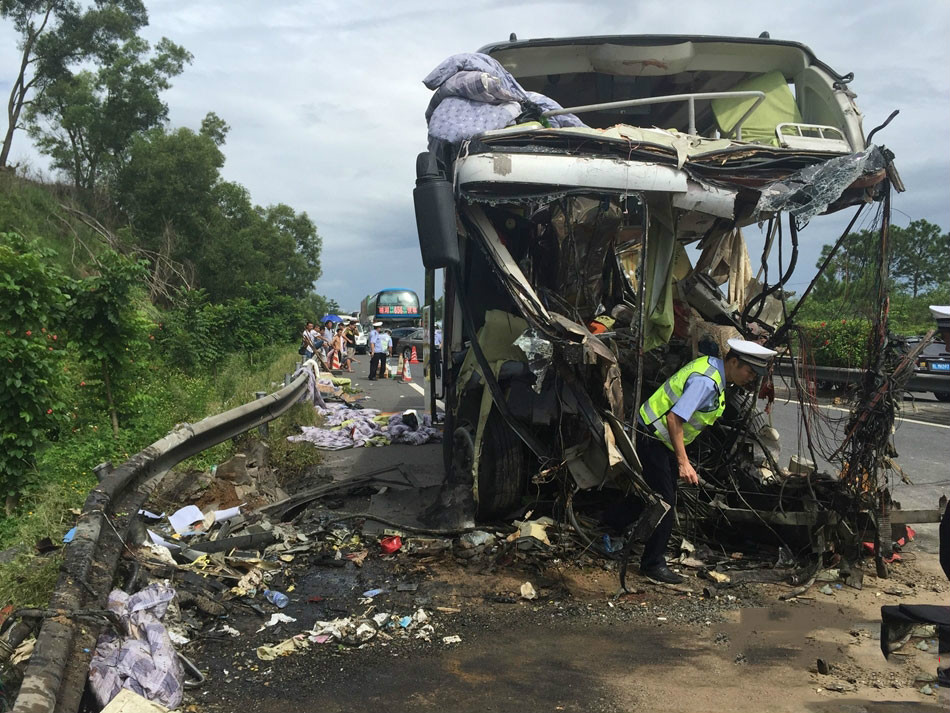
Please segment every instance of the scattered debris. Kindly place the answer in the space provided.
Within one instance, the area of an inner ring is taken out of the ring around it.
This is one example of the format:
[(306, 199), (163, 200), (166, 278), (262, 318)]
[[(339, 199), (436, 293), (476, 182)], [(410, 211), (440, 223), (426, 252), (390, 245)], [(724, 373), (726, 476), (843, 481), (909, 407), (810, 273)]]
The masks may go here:
[(383, 537), (380, 541), (380, 545), (381, 551), (385, 554), (392, 554), (400, 550), (403, 544), (401, 536), (389, 536), (387, 537)]
[(149, 700), (131, 690), (123, 688), (103, 709), (101, 713), (167, 713), (170, 709), (164, 706)]
[(532, 600), (537, 599), (538, 595), (534, 587), (531, 582), (524, 582), (520, 588), (521, 598), (528, 600)]
[(274, 660), (279, 657), (284, 656), (288, 656), (309, 647), (309, 642), (306, 636), (298, 635), (284, 640), (275, 645), (265, 645), (257, 647), (256, 654), (259, 659), (267, 661)]

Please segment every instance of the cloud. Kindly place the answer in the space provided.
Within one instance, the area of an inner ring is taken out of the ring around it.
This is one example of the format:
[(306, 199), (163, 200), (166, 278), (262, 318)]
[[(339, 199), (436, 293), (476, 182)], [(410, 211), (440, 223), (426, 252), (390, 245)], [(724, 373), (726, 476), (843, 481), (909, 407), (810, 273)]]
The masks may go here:
[[(225, 178), (245, 184), (257, 204), (282, 202), (309, 213), (324, 239), (324, 274), (316, 288), (350, 309), (366, 294), (394, 282), (422, 291), (423, 273), (417, 245), (411, 195), (415, 157), (427, 144), (423, 113), (430, 97), (420, 80), (446, 56), (507, 39), (512, 31), (521, 38), (630, 33), (754, 36), (767, 29), (773, 37), (803, 42), (839, 73), (855, 72), (853, 85), (868, 131), (897, 107), (902, 113), (879, 137), (894, 153), (909, 191), (894, 201), (897, 210), (950, 227), (947, 187), (950, 182), (950, 134), (943, 125), (950, 114), (950, 54), (945, 37), (950, 36), (950, 3), (831, 3), (807, 0), (788, 5), (779, 16), (772, 5), (729, 2), (636, 3), (622, 0), (580, 2), (487, 0), (436, 4), (414, 0), (395, 3), (232, 0), (165, 0), (150, 4), (149, 40), (167, 36), (190, 50), (196, 58), (167, 94), (172, 124), (197, 127), (206, 112), (215, 111), (232, 126), (226, 147)], [(820, 244), (837, 238), (838, 218), (818, 218), (808, 228), (799, 268), (806, 283)], [(6, 24), (0, 24), (0, 67), (16, 66), (15, 39)], [(19, 136), (13, 154), (39, 163), (24, 134)]]

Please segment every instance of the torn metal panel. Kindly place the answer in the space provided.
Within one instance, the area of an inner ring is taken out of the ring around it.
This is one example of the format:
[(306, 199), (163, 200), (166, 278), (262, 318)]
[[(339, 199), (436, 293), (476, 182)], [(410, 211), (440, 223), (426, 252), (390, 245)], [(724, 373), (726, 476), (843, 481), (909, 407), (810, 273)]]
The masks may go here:
[(663, 164), (619, 159), (602, 160), (598, 158), (534, 154), (504, 153), (482, 153), (460, 157), (456, 163), (456, 184), (462, 193), (472, 196), (515, 196), (520, 193), (537, 194), (540, 186), (550, 191), (570, 187), (624, 193), (642, 191), (656, 191), (685, 193), (687, 189), (687, 176), (685, 172)]
[(673, 206), (685, 212), (695, 211), (708, 216), (729, 219), (735, 218), (735, 205), (738, 194), (736, 190), (718, 187), (688, 179), (686, 193), (675, 193), (672, 198)]
[(874, 185), (884, 179), (883, 172), (889, 162), (884, 150), (872, 144), (859, 153), (833, 158), (823, 163), (808, 167), (792, 175), (763, 187), (754, 212), (755, 217), (760, 220), (782, 212), (787, 212), (795, 216), (801, 226), (815, 216), (826, 211), (830, 205), (839, 199), (845, 190), (861, 178), (870, 179), (868, 185)]
[(562, 298), (585, 318), (592, 318), (601, 299), (605, 258), (609, 252), (614, 250), (616, 236), (621, 226), (623, 216), (619, 203), (606, 198), (566, 197), (552, 206), (550, 223), (556, 234), (559, 246), (557, 281)]

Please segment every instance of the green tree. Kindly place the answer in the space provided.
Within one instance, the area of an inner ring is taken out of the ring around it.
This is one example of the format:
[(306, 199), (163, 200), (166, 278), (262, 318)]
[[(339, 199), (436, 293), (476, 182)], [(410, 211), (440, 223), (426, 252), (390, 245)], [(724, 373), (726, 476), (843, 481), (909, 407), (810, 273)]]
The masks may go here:
[(41, 152), (51, 157), (53, 167), (64, 172), (78, 188), (91, 189), (99, 183), (102, 175), (116, 170), (121, 164), (133, 137), (164, 122), (169, 108), (160, 98), (160, 93), (169, 87), (171, 78), (180, 74), (192, 57), (185, 49), (163, 37), (152, 54), (148, 42), (136, 36), (102, 54), (95, 70), (84, 69), (74, 74), (66, 71), (48, 83), (44, 92), (33, 101), (26, 113), (30, 133)]
[(296, 213), (291, 207), (284, 204), (278, 204), (262, 209), (258, 209), (267, 224), (274, 230), (275, 236), (274, 242), (282, 247), (283, 275), (273, 275), (278, 281), (274, 283), (280, 286), (283, 293), (299, 299), (312, 291), (313, 285), (322, 274), (321, 259), (322, 241), (314, 224), (306, 213)]
[(892, 275), (916, 298), (920, 292), (935, 287), (940, 281), (945, 280), (950, 272), (950, 233), (943, 233), (940, 227), (925, 220), (919, 219), (911, 222), (907, 228), (891, 227), (890, 234), (893, 255), (892, 268)]
[(16, 130), (24, 127), (21, 121), (23, 110), (43, 94), (51, 83), (67, 74), (70, 67), (106, 55), (116, 44), (132, 38), (148, 22), (146, 8), (141, 0), (99, 0), (86, 8), (76, 0), (0, 0), (0, 17), (10, 20), (19, 38), (20, 64), (11, 74), (13, 80), (7, 104), (7, 126), (0, 149), (0, 167), (6, 166)]
[(0, 232), (0, 375), (0, 487), (7, 500), (8, 512), (19, 493), (24, 489), (33, 470), (37, 452), (42, 448), (49, 433), (55, 430), (62, 418), (64, 409), (59, 397), (61, 372), (59, 349), (61, 344), (54, 326), (62, 317), (69, 296), (60, 288), (69, 281), (61, 272), (51, 266), (52, 252), (15, 234)]
[(71, 332), (81, 354), (100, 373), (115, 437), (119, 436), (119, 427), (116, 386), (134, 362), (135, 348), (141, 342), (147, 324), (135, 305), (135, 291), (145, 272), (145, 265), (131, 261), (112, 251), (107, 251), (100, 257), (99, 272), (83, 279), (77, 285), (75, 298), (69, 314)]
[(160, 126), (133, 138), (126, 162), (117, 174), (112, 191), (120, 208), (124, 210), (137, 234), (147, 248), (156, 250), (161, 247), (162, 237), (169, 226), (176, 232), (172, 253), (190, 253), (205, 237), (211, 210), (215, 203), (212, 193), (220, 178), (220, 170), (224, 163), (224, 154), (211, 136), (184, 127), (169, 132)]
[(214, 112), (209, 112), (202, 121), (200, 134), (209, 138), (219, 147), (224, 145), (227, 135), (230, 130), (230, 126)]

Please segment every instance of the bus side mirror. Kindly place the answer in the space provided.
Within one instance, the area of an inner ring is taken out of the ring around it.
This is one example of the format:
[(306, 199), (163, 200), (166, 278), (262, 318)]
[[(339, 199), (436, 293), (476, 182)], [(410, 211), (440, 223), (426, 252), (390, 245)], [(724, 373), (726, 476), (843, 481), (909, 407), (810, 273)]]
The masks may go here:
[(423, 264), (426, 269), (435, 269), (453, 266), (459, 264), (459, 249), (456, 222), (455, 200), (452, 184), (440, 170), (434, 153), (427, 151), (418, 155), (416, 166), (417, 178), (413, 195), (417, 227)]

